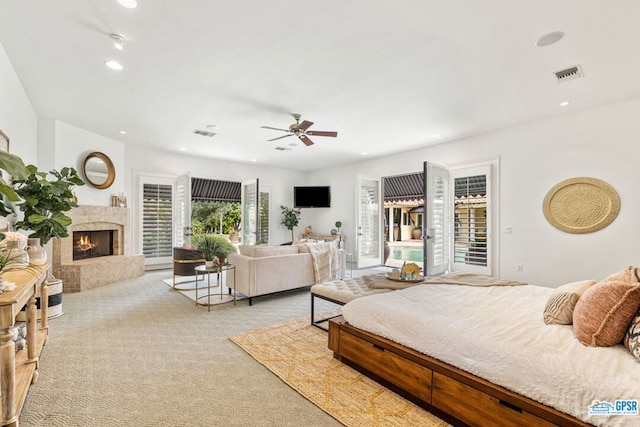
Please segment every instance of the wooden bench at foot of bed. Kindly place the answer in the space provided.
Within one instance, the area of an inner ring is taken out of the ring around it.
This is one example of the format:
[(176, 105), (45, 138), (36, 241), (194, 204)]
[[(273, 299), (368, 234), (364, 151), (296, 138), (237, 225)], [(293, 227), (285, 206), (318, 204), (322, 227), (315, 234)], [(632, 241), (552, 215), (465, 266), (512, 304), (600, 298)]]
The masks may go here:
[(386, 339), (351, 326), (340, 316), (329, 321), (328, 346), (334, 353), (334, 357), (353, 367), (419, 405), (452, 423), (475, 426), (499, 425), (504, 426), (585, 426), (589, 425), (573, 417), (501, 387), (440, 361)]

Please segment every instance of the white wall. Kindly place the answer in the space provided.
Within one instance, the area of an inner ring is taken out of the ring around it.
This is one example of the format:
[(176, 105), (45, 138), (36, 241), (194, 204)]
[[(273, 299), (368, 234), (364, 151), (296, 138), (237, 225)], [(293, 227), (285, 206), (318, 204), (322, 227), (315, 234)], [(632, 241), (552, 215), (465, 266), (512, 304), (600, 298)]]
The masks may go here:
[[(508, 129), (462, 140), (428, 147), (382, 158), (315, 171), (309, 175), (309, 185), (328, 182), (332, 187), (332, 208), (310, 218), (316, 231), (332, 228), (334, 219), (342, 218), (350, 249), (354, 241), (355, 202), (354, 195), (355, 177), (357, 173), (385, 176), (421, 170), (423, 160), (446, 166), (500, 157), (499, 206), (500, 223), (498, 228), (499, 254), (499, 270), (494, 273), (504, 277), (552, 287), (574, 280), (602, 278), (609, 274), (640, 262), (640, 223), (636, 220), (640, 208), (640, 181), (635, 174), (640, 156), (640, 99), (627, 102)], [(549, 189), (562, 180), (579, 176), (595, 177), (609, 183), (616, 189), (621, 199), (621, 210), (616, 220), (606, 228), (591, 234), (577, 235), (561, 232), (547, 223), (542, 211), (542, 202)], [(524, 272), (516, 272), (517, 263), (524, 265)], [(503, 231), (509, 226), (514, 232), (508, 236)]]
[[(268, 187), (270, 191), (270, 244), (279, 244), (291, 240), (290, 231), (280, 224), (281, 218), (280, 205), (293, 206), (293, 185), (306, 185), (307, 174), (302, 172), (258, 165), (245, 163), (240, 163), (193, 157), (176, 153), (153, 151), (139, 147), (125, 146), (125, 168), (127, 172), (125, 179), (125, 186), (128, 194), (134, 194), (134, 185), (136, 185), (136, 173), (151, 173), (178, 176), (188, 172), (193, 177), (241, 182), (257, 178), (259, 179), (261, 188)], [(301, 233), (301, 228), (296, 233)]]
[(116, 171), (114, 183), (108, 189), (97, 189), (88, 184), (73, 188), (80, 205), (111, 206), (111, 195), (115, 195), (126, 191), (125, 184), (125, 174), (124, 145), (119, 142), (68, 124), (60, 121), (55, 121), (55, 169), (59, 170), (64, 167), (74, 167), (84, 180), (83, 167), (85, 158), (90, 153), (95, 151), (105, 153), (111, 160)]
[(26, 164), (37, 164), (37, 116), (6, 54), (4, 48), (0, 44), (0, 128), (10, 139), (10, 152), (21, 157)]

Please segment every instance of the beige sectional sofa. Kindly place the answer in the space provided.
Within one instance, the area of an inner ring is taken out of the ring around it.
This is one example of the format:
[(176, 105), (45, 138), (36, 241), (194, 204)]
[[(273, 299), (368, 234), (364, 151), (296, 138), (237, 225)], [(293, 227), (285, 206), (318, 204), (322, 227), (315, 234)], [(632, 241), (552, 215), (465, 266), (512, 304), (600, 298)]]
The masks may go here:
[[(235, 290), (250, 298), (248, 303), (252, 304), (252, 298), (259, 296), (313, 285), (315, 281), (313, 262), (311, 253), (300, 253), (298, 246), (241, 246), (238, 253), (232, 253), (228, 255), (228, 262), (235, 266)], [(227, 274), (226, 281), (228, 287), (233, 288), (233, 274)]]

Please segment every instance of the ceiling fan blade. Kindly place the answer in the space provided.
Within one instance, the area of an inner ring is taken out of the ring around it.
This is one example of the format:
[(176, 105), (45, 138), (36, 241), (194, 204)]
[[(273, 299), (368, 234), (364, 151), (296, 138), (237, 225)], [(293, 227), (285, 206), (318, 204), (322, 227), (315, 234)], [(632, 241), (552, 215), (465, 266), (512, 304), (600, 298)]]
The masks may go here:
[(313, 123), (313, 122), (308, 121), (304, 120), (299, 126), (299, 128), (301, 131), (305, 131), (314, 124)]
[(333, 137), (337, 137), (337, 132), (333, 131), (308, 131), (307, 134), (308, 135), (316, 136)]
[(275, 130), (287, 132), (291, 132), (287, 129), (284, 129), (278, 128), (267, 126), (261, 126), (261, 128)]
[(277, 140), (292, 136), (293, 136), (293, 134), (290, 134), (286, 135), (279, 137), (271, 139), (268, 140), (268, 142)]
[(309, 146), (315, 144), (305, 135), (300, 135), (299, 138), (306, 146)]

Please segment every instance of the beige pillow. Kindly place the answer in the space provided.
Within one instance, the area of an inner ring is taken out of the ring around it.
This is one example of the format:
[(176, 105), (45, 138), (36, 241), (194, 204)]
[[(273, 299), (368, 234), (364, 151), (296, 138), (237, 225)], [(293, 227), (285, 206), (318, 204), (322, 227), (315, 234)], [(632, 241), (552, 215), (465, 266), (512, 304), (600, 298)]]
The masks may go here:
[(638, 281), (639, 273), (637, 268), (629, 267), (628, 269), (610, 276), (585, 291), (576, 304), (573, 315), (573, 322), (574, 332), (579, 341), (585, 345), (594, 347), (598, 346), (603, 347), (612, 346), (618, 344), (622, 341), (631, 321), (640, 307), (640, 285)]
[(594, 280), (585, 280), (566, 284), (555, 289), (548, 300), (544, 310), (543, 317), (545, 324), (553, 324), (568, 325), (572, 324), (574, 308), (577, 302), (584, 292), (597, 282)]

